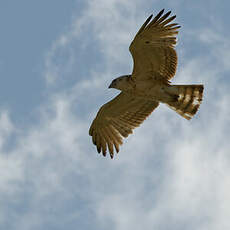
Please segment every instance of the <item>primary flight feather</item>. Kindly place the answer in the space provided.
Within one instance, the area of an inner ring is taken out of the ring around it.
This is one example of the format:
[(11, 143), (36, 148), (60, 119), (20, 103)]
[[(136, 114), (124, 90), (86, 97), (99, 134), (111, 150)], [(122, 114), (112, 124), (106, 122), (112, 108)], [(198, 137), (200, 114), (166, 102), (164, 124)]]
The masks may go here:
[(197, 111), (201, 103), (203, 94), (203, 85), (171, 85), (169, 80), (175, 76), (177, 65), (177, 54), (175, 50), (176, 40), (176, 36), (180, 27), (177, 23), (171, 23), (176, 17), (176, 15), (169, 17), (171, 10), (164, 15), (164, 9), (158, 13), (156, 17), (152, 19), (152, 15), (146, 20), (137, 33), (129, 48), (132, 55), (134, 64), (132, 74), (119, 77), (113, 80), (109, 87), (117, 89), (121, 91), (119, 95), (101, 107), (89, 130), (89, 134), (92, 138), (93, 143), (97, 146), (97, 151), (105, 156), (108, 148), (111, 158), (114, 157), (114, 148), (118, 154), (119, 148), (122, 143), (122, 139), (131, 134), (133, 129), (139, 126), (152, 112), (160, 103), (164, 103), (188, 120), (192, 118)]

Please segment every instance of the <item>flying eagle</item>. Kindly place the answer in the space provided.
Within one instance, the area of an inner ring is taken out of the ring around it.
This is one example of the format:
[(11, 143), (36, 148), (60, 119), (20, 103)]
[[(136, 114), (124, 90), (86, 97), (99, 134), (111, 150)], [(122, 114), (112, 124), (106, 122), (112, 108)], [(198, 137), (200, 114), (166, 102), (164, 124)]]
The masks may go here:
[(89, 134), (92, 138), (93, 143), (97, 146), (97, 151), (105, 156), (108, 148), (111, 158), (114, 156), (114, 146), (118, 154), (119, 146), (122, 145), (122, 137), (126, 138), (131, 133), (133, 129), (139, 126), (152, 112), (160, 103), (164, 103), (180, 115), (188, 120), (192, 118), (197, 111), (201, 103), (203, 94), (203, 85), (199, 84), (193, 85), (171, 85), (169, 80), (175, 76), (177, 65), (177, 54), (175, 50), (176, 40), (176, 36), (180, 27), (177, 23), (171, 23), (176, 17), (176, 15), (169, 17), (171, 11), (164, 14), (164, 9), (158, 13), (156, 17), (152, 19), (153, 14), (146, 20), (137, 33), (130, 45), (129, 49), (132, 55), (134, 64), (132, 74), (119, 77), (113, 80), (109, 87), (117, 89), (121, 91), (119, 95), (101, 107), (89, 130)]

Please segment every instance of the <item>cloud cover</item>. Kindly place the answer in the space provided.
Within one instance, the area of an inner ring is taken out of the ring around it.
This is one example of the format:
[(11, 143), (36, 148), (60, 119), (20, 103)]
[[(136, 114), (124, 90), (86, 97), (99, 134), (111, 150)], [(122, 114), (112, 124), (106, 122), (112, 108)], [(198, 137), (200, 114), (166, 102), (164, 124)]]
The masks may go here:
[[(146, 1), (132, 1), (88, 1), (81, 13), (74, 17), (68, 31), (60, 35), (47, 53), (45, 59), (44, 79), (47, 83), (47, 99), (37, 110), (37, 122), (22, 129), (11, 122), (10, 113), (5, 108), (0, 111), (0, 163), (2, 172), (0, 176), (0, 226), (4, 229), (65, 229), (144, 229), (229, 229), (228, 213), (230, 212), (230, 184), (228, 179), (230, 175), (229, 141), (230, 110), (228, 105), (230, 98), (226, 79), (230, 66), (228, 50), (230, 43), (222, 34), (221, 27), (216, 34), (215, 25), (202, 25), (192, 30), (184, 26), (179, 34), (179, 43), (177, 47), (179, 55), (179, 68), (174, 82), (195, 83), (203, 82), (205, 86), (204, 100), (199, 112), (191, 122), (184, 120), (162, 104), (141, 127), (135, 130), (122, 147), (121, 152), (112, 160), (97, 154), (88, 134), (88, 128), (99, 107), (114, 96), (116, 92), (107, 91), (107, 86), (116, 75), (130, 73), (132, 65), (131, 57), (128, 51), (128, 46), (137, 30), (148, 14), (144, 11), (157, 13), (158, 9), (149, 8)], [(183, 7), (179, 5), (172, 11), (178, 15)], [(158, 1), (150, 2), (157, 5)], [(164, 5), (171, 7), (171, 3)]]

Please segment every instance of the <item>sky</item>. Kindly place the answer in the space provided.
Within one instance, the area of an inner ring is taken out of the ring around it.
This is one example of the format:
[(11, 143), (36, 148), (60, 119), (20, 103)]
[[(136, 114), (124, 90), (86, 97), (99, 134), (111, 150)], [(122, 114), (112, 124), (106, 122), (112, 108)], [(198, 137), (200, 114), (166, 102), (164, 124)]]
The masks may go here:
[[(0, 229), (16, 230), (57, 230), (61, 229), (104, 230), (150, 229), (169, 230), (226, 230), (230, 229), (229, 215), (230, 211), (230, 136), (229, 132), (230, 122), (229, 92), (230, 50), (228, 10), (230, 5), (227, 0), (218, 1), (212, 0), (201, 1), (169, 0), (105, 0), (33, 1), (29, 0), (15, 1), (1, 1), (0, 14), (1, 41), (0, 46), (0, 197)], [(98, 154), (88, 134), (90, 125), (100, 107), (119, 93), (114, 89), (107, 89), (110, 82), (118, 76), (131, 73), (132, 69), (132, 60), (128, 47), (138, 29), (150, 14), (156, 15), (163, 8), (177, 15), (176, 22), (181, 25), (176, 49), (178, 54), (178, 67), (176, 75), (172, 82), (179, 84), (204, 84), (204, 95), (203, 102), (196, 116), (189, 122), (164, 105), (160, 105), (145, 122), (126, 139), (119, 153), (113, 160)]]

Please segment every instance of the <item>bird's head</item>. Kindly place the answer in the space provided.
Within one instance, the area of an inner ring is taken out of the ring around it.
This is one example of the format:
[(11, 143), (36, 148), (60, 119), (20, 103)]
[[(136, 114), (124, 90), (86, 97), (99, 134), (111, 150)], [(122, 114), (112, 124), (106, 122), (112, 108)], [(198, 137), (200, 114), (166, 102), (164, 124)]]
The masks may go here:
[(129, 80), (131, 76), (132, 75), (125, 75), (121, 76), (117, 78), (112, 81), (108, 88), (113, 88), (123, 91), (127, 90), (129, 87)]

